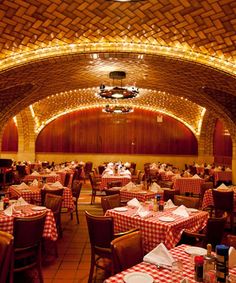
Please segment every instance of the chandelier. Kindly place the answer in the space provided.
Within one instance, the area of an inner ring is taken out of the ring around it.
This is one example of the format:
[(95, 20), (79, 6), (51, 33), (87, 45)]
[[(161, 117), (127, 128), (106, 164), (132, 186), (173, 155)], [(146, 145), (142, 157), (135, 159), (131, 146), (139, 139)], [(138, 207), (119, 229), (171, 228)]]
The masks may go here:
[(129, 106), (113, 105), (106, 105), (104, 109), (103, 108), (103, 112), (108, 113), (121, 114), (125, 114), (133, 112), (133, 108)]
[(122, 71), (114, 71), (109, 73), (109, 78), (113, 79), (113, 85), (115, 79), (120, 81), (121, 86), (109, 87), (108, 87), (103, 84), (100, 85), (100, 90), (98, 94), (97, 95), (103, 98), (118, 99), (127, 99), (136, 97), (139, 93), (139, 91), (137, 87), (135, 86), (131, 86), (123, 87), (122, 84), (122, 78), (123, 80), (126, 76), (126, 73)]

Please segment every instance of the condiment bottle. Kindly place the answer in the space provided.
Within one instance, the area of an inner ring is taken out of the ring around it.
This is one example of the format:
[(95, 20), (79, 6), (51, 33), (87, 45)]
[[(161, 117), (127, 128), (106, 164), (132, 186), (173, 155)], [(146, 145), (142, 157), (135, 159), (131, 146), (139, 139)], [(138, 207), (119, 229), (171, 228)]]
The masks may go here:
[(194, 260), (195, 264), (195, 281), (198, 282), (203, 282), (203, 268), (204, 260), (203, 256), (195, 256)]
[(164, 202), (165, 201), (161, 200), (159, 202), (159, 211), (163, 211), (164, 209)]
[(3, 204), (5, 210), (9, 205), (9, 198), (8, 197), (4, 197), (3, 200)]
[(217, 282), (226, 282), (226, 277), (228, 274), (228, 253), (229, 247), (224, 245), (217, 245), (216, 248), (216, 272)]
[(0, 211), (4, 210), (4, 203), (1, 197), (0, 202)]
[(211, 272), (209, 271), (215, 270), (216, 264), (216, 259), (212, 254), (212, 246), (211, 244), (207, 244), (207, 255), (205, 256), (204, 257), (203, 275), (204, 282), (206, 282), (206, 278), (209, 278), (209, 276), (206, 276)]
[(153, 207), (153, 211), (157, 212), (158, 211), (158, 207), (157, 200), (158, 199), (154, 198)]

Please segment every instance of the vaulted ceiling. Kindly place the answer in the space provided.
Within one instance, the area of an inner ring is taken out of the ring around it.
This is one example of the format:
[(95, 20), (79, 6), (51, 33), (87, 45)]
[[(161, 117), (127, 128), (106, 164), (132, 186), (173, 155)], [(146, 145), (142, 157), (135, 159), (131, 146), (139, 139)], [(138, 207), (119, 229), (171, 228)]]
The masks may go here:
[(100, 83), (112, 86), (113, 82), (108, 76), (110, 71), (121, 70), (126, 72), (126, 78), (122, 83), (127, 85), (136, 84), (140, 89), (140, 96), (127, 102), (135, 107), (165, 112), (185, 122), (193, 131), (198, 132), (199, 124), (206, 110), (211, 112), (214, 117), (219, 117), (230, 123), (236, 123), (236, 2), (232, 0), (183, 1), (177, 0), (148, 0), (137, 2), (118, 2), (102, 0), (29, 0), (25, 1), (17, 0), (12, 1), (2, 0), (0, 5), (0, 122), (3, 126), (8, 120), (31, 105), (37, 120), (36, 128), (39, 129), (49, 120), (73, 109), (102, 106), (116, 102), (97, 98), (95, 94)]

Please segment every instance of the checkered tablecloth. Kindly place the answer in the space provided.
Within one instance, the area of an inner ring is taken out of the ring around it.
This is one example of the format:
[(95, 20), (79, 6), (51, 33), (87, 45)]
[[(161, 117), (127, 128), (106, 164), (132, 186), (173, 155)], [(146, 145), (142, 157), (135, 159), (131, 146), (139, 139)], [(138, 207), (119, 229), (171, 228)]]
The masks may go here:
[[(14, 217), (18, 216), (19, 217), (24, 217), (38, 215), (42, 213), (42, 211), (34, 211), (30, 208), (34, 207), (31, 205), (27, 205), (23, 206), (19, 206), (14, 209), (19, 210), (19, 209), (23, 211), (23, 213), (18, 214), (14, 214), (11, 216), (6, 216), (3, 212), (2, 210), (0, 213), (0, 230), (8, 233), (13, 234), (13, 223)], [(53, 213), (50, 209), (47, 209), (47, 211), (44, 228), (43, 235), (43, 237), (47, 238), (51, 240), (56, 241), (58, 237), (56, 225)]]
[(189, 177), (191, 178), (179, 178), (175, 179), (174, 184), (174, 189), (179, 190), (180, 190), (180, 194), (184, 194), (187, 192), (195, 194), (200, 194), (201, 190), (201, 184), (205, 183), (203, 179), (196, 179)]
[[(202, 209), (204, 209), (208, 207), (209, 206), (213, 206), (214, 204), (213, 196), (212, 191), (212, 189), (210, 189), (206, 191), (204, 195), (202, 205)], [(236, 213), (236, 187), (232, 187), (232, 188), (234, 192), (234, 210)]]
[[(134, 198), (137, 198), (140, 202), (144, 202), (151, 199), (154, 199), (157, 194), (157, 193), (150, 192), (145, 191), (139, 192), (134, 192), (122, 191), (122, 190), (120, 191), (121, 201), (124, 202), (128, 201)], [(163, 196), (163, 194), (158, 193)]]
[(214, 185), (216, 186), (218, 181), (224, 181), (228, 182), (232, 181), (232, 172), (226, 171), (213, 171), (214, 179)]
[(100, 189), (102, 190), (106, 188), (107, 187), (107, 183), (114, 181), (120, 181), (122, 182), (122, 186), (124, 186), (130, 182), (131, 180), (131, 176), (113, 176), (109, 177), (102, 177), (101, 180)]
[[(17, 186), (10, 186), (8, 189), (7, 193), (12, 197), (23, 197), (25, 200), (26, 201), (30, 203), (30, 202), (35, 201), (39, 203), (41, 202), (41, 192), (40, 194), (41, 188), (36, 187), (34, 186), (30, 186), (29, 189), (22, 190)], [(74, 208), (74, 203), (71, 189), (67, 188), (64, 188), (63, 194), (63, 198), (62, 207), (71, 210), (75, 209)]]
[(36, 176), (30, 175), (26, 175), (23, 180), (23, 181), (27, 182), (35, 180), (34, 179), (42, 181), (43, 176), (44, 177), (46, 178), (46, 182), (53, 183), (57, 181), (61, 182), (61, 179), (59, 175), (41, 174), (43, 175)]
[[(141, 263), (136, 265), (132, 267), (105, 280), (104, 283), (123, 283), (124, 281), (124, 276), (129, 273), (134, 272), (141, 272), (146, 273), (152, 276), (154, 280), (153, 282), (168, 283), (172, 283), (172, 273), (170, 269), (159, 268), (155, 265), (144, 262)], [(189, 282), (193, 283), (197, 282), (194, 279), (194, 267), (189, 254), (186, 253), (185, 250), (188, 246), (186, 245), (180, 245), (180, 246), (173, 248), (170, 252), (175, 260), (180, 260), (183, 264), (183, 274), (182, 276), (189, 279)], [(229, 270), (230, 275), (231, 274), (236, 274), (236, 268), (233, 268)]]
[[(134, 228), (138, 228), (141, 230), (144, 249), (145, 252), (149, 252), (154, 248), (160, 243), (163, 242), (168, 249), (173, 248), (179, 241), (181, 237), (181, 234), (184, 229), (187, 229), (193, 232), (199, 231), (201, 229), (206, 225), (208, 217), (208, 213), (204, 211), (200, 211), (196, 213), (191, 213), (189, 217), (185, 218), (172, 214), (173, 209), (167, 209), (162, 212), (152, 212), (153, 216), (145, 219), (138, 216), (134, 216), (137, 210), (128, 207), (128, 212), (118, 212), (114, 210), (108, 210), (106, 213), (107, 216), (112, 216), (114, 219), (114, 228), (116, 233), (126, 231)], [(172, 217), (176, 220), (172, 222), (163, 222), (158, 219), (162, 216), (168, 216)]]

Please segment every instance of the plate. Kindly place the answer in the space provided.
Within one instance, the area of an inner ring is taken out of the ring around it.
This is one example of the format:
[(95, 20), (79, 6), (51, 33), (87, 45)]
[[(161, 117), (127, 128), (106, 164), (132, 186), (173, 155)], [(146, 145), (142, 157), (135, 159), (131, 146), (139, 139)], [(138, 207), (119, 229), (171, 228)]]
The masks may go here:
[(131, 272), (133, 273), (129, 273), (125, 275), (123, 279), (125, 283), (152, 283), (154, 281), (153, 278), (153, 277), (146, 273), (140, 272)]
[(172, 217), (165, 216), (167, 217), (163, 216), (158, 218), (160, 219), (158, 220), (165, 222), (172, 222), (176, 220)]
[(42, 206), (37, 206), (30, 208), (34, 211), (39, 211), (46, 210), (46, 207)]
[(199, 211), (198, 209), (192, 208), (187, 208), (187, 211), (191, 213), (195, 213)]
[(113, 209), (116, 211), (119, 212), (124, 212), (128, 210), (126, 207), (117, 207)]
[(207, 254), (207, 250), (203, 248), (199, 247), (195, 247), (191, 246), (193, 247), (187, 247), (185, 250), (185, 252), (191, 255), (196, 255), (203, 256)]

